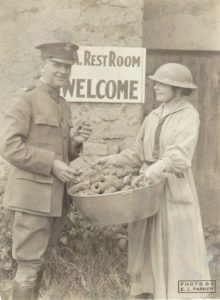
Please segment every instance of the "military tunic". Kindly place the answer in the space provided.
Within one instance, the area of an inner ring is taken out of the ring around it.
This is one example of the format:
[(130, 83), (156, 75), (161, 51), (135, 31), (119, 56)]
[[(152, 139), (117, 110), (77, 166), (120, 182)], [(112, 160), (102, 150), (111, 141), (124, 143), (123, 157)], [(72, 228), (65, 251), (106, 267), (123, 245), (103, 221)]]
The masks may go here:
[(12, 165), (10, 171), (5, 194), (3, 200), (6, 207), (13, 210), (28, 212), (38, 215), (57, 216), (61, 216), (65, 184), (51, 173), (53, 162), (56, 159), (63, 161), (68, 164), (70, 160), (76, 157), (70, 138), (70, 132), (72, 125), (70, 108), (67, 102), (63, 98), (59, 96), (59, 91), (40, 80), (36, 83), (36, 87), (17, 97), (13, 100), (4, 112), (4, 121), (1, 130), (1, 154)]
[(41, 80), (39, 80), (34, 88), (18, 96), (10, 102), (4, 113), (4, 118), (3, 125), (1, 129), (1, 154), (11, 165), (5, 193), (3, 201), (5, 206), (12, 211), (13, 221), (12, 252), (13, 258), (17, 260), (18, 266), (15, 278), (16, 281), (31, 281), (36, 280), (38, 272), (42, 267), (44, 255), (48, 247), (55, 245), (64, 225), (68, 208), (68, 199), (65, 184), (52, 174), (52, 167), (55, 159), (60, 160), (68, 164), (73, 159), (78, 156), (76, 152), (80, 149), (74, 149), (71, 141), (70, 132), (72, 126), (71, 117), (71, 111), (69, 105), (63, 98), (59, 96), (59, 91), (53, 88)]

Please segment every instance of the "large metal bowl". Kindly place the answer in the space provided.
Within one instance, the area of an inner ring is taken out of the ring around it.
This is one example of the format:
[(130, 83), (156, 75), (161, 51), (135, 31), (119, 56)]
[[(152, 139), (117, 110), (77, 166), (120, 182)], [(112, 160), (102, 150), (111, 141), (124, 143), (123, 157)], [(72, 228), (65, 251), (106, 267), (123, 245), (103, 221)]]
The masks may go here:
[(156, 184), (149, 187), (143, 187), (128, 191), (121, 192), (123, 191), (108, 194), (83, 196), (79, 195), (74, 195), (69, 188), (68, 193), (72, 198), (83, 215), (90, 223), (95, 224), (111, 225), (116, 224), (130, 223), (133, 222), (150, 217), (158, 212), (160, 205), (161, 193), (163, 192), (164, 182), (161, 182)]

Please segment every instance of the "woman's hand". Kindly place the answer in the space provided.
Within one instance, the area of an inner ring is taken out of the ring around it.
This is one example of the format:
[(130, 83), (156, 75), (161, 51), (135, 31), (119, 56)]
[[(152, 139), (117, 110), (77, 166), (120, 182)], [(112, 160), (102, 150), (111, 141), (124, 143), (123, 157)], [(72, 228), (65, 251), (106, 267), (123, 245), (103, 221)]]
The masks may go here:
[(163, 160), (160, 160), (156, 162), (147, 168), (144, 173), (145, 173), (145, 177), (148, 178), (155, 178), (164, 174), (165, 170), (165, 162), (164, 164)]
[(111, 155), (99, 158), (91, 165), (95, 166), (96, 165), (101, 165), (104, 169), (107, 166), (111, 165), (117, 167), (124, 167), (126, 165), (123, 161), (121, 157), (122, 156), (115, 154), (117, 155)]

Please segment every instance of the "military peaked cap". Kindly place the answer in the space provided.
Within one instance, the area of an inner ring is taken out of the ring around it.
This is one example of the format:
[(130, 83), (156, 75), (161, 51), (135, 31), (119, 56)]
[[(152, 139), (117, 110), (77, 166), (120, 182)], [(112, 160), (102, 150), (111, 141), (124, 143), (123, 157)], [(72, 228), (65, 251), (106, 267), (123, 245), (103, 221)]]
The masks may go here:
[(45, 59), (49, 58), (55, 61), (68, 64), (73, 64), (77, 62), (78, 62), (78, 57), (77, 50), (80, 48), (76, 45), (71, 43), (46, 43), (48, 44), (43, 44), (36, 46), (36, 49), (39, 49), (41, 52), (41, 59)]

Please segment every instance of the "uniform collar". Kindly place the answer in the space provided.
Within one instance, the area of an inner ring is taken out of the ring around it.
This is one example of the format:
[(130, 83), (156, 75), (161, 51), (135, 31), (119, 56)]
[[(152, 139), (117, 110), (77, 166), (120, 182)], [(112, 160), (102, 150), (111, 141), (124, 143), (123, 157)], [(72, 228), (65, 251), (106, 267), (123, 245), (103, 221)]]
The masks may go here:
[(60, 89), (57, 89), (48, 84), (43, 78), (40, 78), (37, 82), (36, 86), (47, 93), (53, 98), (56, 100), (59, 100), (59, 97)]
[[(192, 104), (187, 101), (188, 97), (184, 96), (181, 96), (183, 97), (173, 99), (172, 101), (168, 103), (164, 106), (164, 104), (162, 104), (157, 108), (154, 111), (153, 109), (153, 113), (154, 113), (160, 117), (161, 117), (162, 113), (163, 112), (163, 118), (167, 116), (168, 115), (172, 114), (185, 109), (192, 108)], [(164, 113), (163, 111), (164, 110)]]

